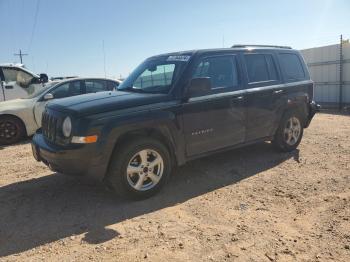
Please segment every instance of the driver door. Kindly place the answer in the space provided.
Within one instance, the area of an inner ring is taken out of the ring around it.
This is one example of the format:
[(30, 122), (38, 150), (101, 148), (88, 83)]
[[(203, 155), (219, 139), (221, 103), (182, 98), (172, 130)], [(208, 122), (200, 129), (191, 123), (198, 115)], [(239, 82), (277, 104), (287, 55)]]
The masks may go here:
[[(59, 99), (72, 96), (80, 95), (84, 93), (83, 90), (82, 85), (80, 80), (76, 80), (76, 81), (67, 82), (57, 86), (52, 90), (45, 94), (51, 93), (53, 95), (53, 99)], [(38, 126), (41, 127), (42, 114), (45, 109), (45, 107), (49, 101), (53, 101), (51, 100), (44, 100), (44, 94), (43, 97), (39, 99), (36, 103), (34, 107), (34, 112), (35, 120)]]
[(208, 57), (200, 61), (192, 78), (201, 77), (210, 77), (212, 84), (211, 92), (206, 95), (198, 97), (191, 97), (188, 102), (183, 104), (183, 114), (184, 132), (186, 143), (186, 150), (187, 156), (193, 156), (220, 149), (244, 142), (245, 136), (245, 125), (244, 102), (243, 90), (242, 90), (238, 75), (238, 69), (235, 55), (221, 55), (219, 56)]

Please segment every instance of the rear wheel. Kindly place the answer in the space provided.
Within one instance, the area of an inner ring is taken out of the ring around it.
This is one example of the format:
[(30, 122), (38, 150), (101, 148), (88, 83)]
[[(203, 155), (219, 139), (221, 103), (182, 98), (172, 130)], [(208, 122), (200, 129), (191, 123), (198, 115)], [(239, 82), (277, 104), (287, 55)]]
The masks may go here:
[(152, 138), (138, 138), (133, 141), (120, 147), (118, 151), (113, 154), (107, 176), (106, 181), (111, 188), (120, 196), (135, 199), (143, 199), (152, 196), (160, 190), (170, 175), (171, 171), (171, 160), (170, 155), (166, 147), (158, 141)]
[(0, 117), (0, 144), (5, 145), (7, 145), (15, 143), (20, 141), (25, 135), (25, 128), (23, 124), (18, 118), (11, 116), (2, 116), (4, 117)]
[(287, 152), (291, 151), (297, 148), (301, 141), (303, 134), (303, 119), (298, 112), (294, 111), (288, 111), (282, 118), (279, 127), (276, 132), (273, 143), (276, 147), (281, 150)]

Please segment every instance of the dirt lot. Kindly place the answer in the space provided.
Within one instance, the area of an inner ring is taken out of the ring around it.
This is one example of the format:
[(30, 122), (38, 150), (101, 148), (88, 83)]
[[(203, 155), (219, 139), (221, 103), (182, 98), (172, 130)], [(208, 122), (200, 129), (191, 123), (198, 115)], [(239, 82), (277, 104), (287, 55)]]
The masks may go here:
[(150, 199), (139, 202), (124, 201), (105, 191), (103, 186), (50, 172), (43, 164), (35, 162), (32, 157), (29, 143), (0, 148), (0, 261), (28, 260), (80, 261), (93, 260), (138, 261), (350, 261), (350, 117), (330, 114), (319, 114), (305, 132), (303, 141), (298, 150), (292, 153), (276, 153), (269, 143), (264, 143), (198, 160), (190, 163), (176, 171), (170, 182), (160, 194)]

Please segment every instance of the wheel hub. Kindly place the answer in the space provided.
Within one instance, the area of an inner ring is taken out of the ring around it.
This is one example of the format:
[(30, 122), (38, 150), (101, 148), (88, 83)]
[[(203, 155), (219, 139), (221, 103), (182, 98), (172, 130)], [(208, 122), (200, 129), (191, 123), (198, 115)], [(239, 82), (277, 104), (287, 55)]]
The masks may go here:
[(301, 132), (301, 125), (299, 119), (296, 117), (291, 117), (287, 122), (284, 131), (285, 141), (288, 145), (292, 146), (296, 144), (298, 142)]
[(151, 189), (157, 185), (163, 175), (164, 165), (163, 159), (159, 153), (152, 149), (144, 149), (135, 154), (131, 159), (128, 165), (127, 170), (127, 181), (131, 187), (138, 191), (146, 191)]

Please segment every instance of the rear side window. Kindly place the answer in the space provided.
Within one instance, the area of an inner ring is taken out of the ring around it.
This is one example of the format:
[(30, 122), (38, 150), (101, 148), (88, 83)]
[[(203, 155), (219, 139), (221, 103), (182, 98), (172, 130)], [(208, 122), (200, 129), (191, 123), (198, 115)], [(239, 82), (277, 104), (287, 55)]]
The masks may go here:
[(116, 88), (120, 85), (119, 84), (118, 82), (111, 81), (107, 81), (107, 88), (109, 91), (116, 90), (118, 89)]
[(235, 61), (233, 56), (221, 56), (215, 57), (206, 58), (199, 63), (194, 73), (193, 78), (206, 77), (210, 77), (212, 84), (212, 89), (234, 87), (238, 86), (238, 77), (236, 65)]
[(248, 74), (249, 83), (261, 82), (278, 80), (278, 76), (275, 64), (272, 55), (266, 54), (247, 54), (249, 55), (245, 55), (245, 58)]
[(305, 73), (303, 69), (302, 64), (299, 58), (296, 54), (285, 53), (281, 53), (283, 54), (280, 54), (280, 63), (283, 70), (285, 74), (285, 78), (288, 80), (300, 80), (305, 79)]
[(106, 84), (107, 83), (103, 80), (85, 80), (86, 92), (87, 93), (94, 93), (103, 91), (107, 91), (108, 90)]

